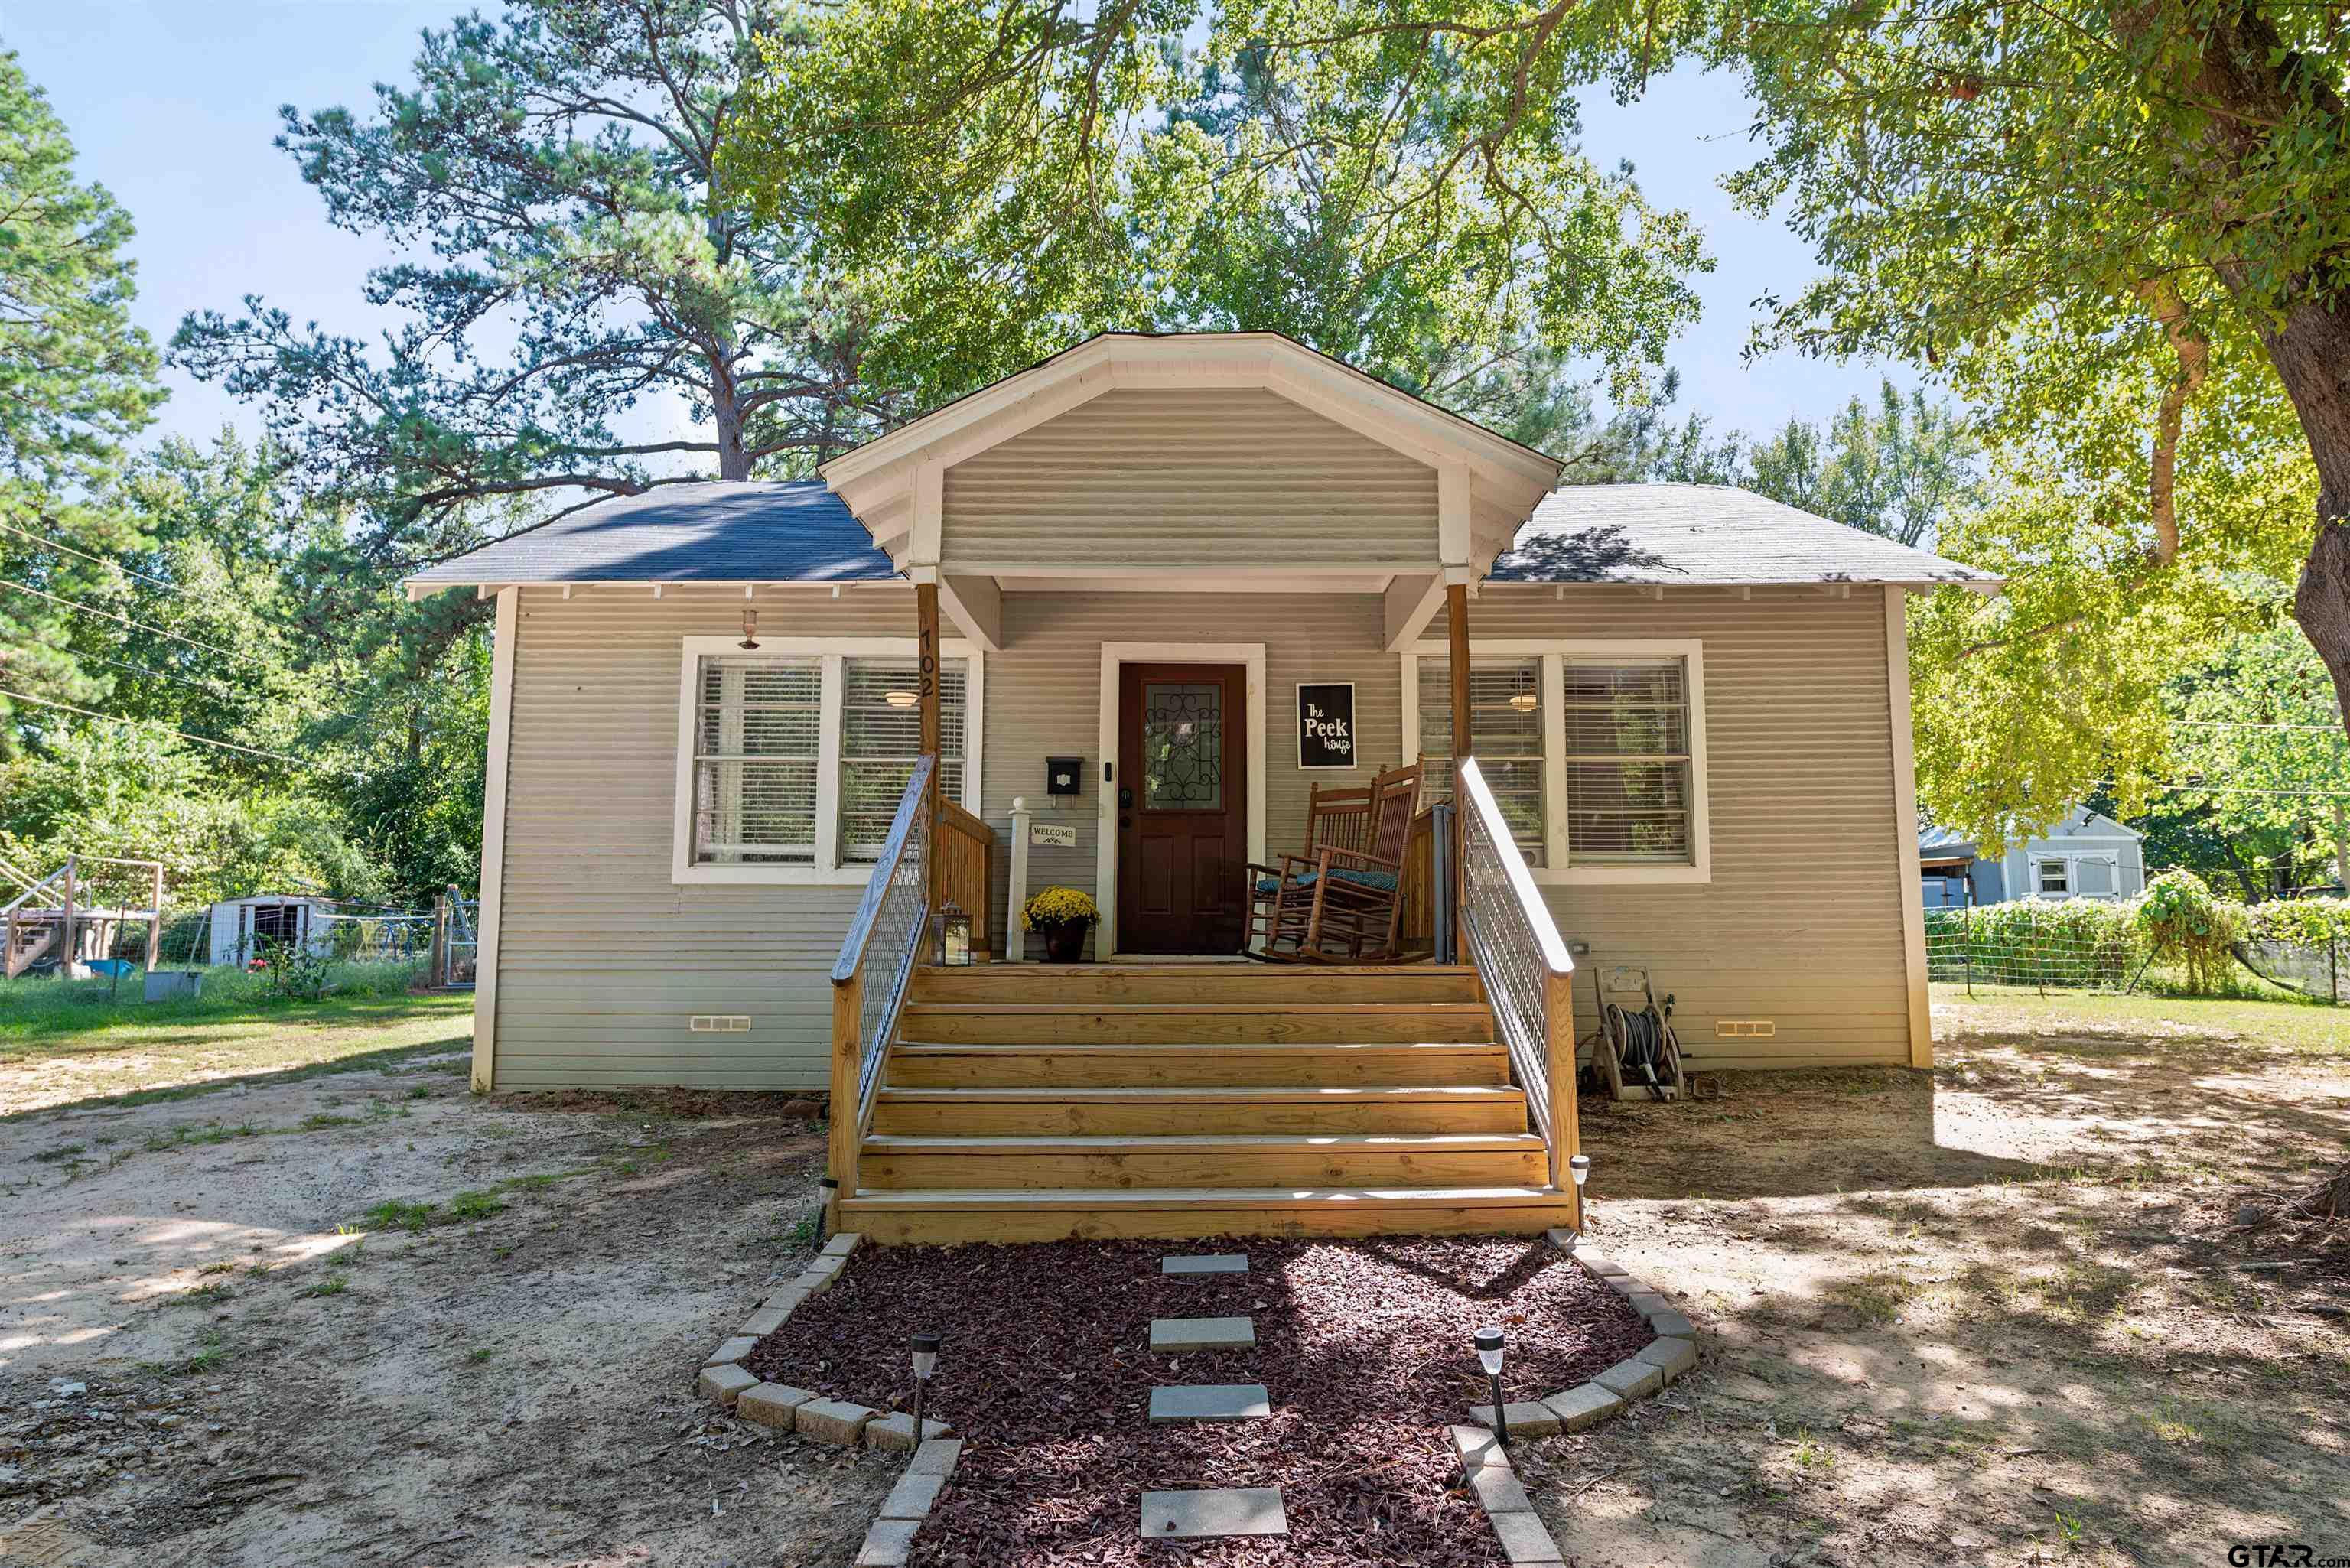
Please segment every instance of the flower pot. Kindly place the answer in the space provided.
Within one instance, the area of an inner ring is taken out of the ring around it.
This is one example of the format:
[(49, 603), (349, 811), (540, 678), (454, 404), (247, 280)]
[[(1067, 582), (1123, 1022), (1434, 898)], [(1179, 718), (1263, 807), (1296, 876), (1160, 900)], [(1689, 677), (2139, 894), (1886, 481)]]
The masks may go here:
[(1044, 928), (1046, 961), (1060, 963), (1081, 962), (1088, 929), (1088, 922), (1072, 921)]

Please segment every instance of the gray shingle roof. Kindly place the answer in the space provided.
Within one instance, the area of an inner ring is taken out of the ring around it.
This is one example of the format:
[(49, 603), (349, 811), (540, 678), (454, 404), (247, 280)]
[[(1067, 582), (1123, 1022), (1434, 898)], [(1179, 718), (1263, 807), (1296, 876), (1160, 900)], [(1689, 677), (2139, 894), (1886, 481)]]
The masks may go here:
[(642, 494), (615, 497), (419, 572), (408, 580), (426, 587), (491, 583), (652, 582), (841, 582), (890, 578), (896, 571), (846, 506), (821, 482), (754, 482), (695, 483), (660, 486)]
[(1568, 485), (1545, 496), (1510, 549), (1496, 558), (1493, 581), (1736, 586), (1846, 582), (1911, 585), (2000, 584), (1999, 576), (1821, 518), (1753, 493), (1733, 487), (1688, 484)]

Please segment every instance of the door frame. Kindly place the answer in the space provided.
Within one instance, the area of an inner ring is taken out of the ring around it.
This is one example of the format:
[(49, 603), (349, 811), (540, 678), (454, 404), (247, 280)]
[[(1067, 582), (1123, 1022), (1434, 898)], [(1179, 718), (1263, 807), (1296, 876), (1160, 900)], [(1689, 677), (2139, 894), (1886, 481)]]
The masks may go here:
[[(1118, 754), (1120, 666), (1127, 663), (1238, 665), (1244, 668), (1249, 794), (1246, 808), (1247, 856), (1252, 862), (1266, 861), (1267, 735), (1265, 644), (1260, 643), (1156, 642), (1103, 642), (1100, 646), (1098, 758), (1104, 767), (1114, 764)], [(1097, 868), (1096, 902), (1102, 914), (1096, 946), (1097, 959), (1118, 957), (1117, 923), (1118, 874), (1117, 790), (1124, 781), (1097, 778)]]

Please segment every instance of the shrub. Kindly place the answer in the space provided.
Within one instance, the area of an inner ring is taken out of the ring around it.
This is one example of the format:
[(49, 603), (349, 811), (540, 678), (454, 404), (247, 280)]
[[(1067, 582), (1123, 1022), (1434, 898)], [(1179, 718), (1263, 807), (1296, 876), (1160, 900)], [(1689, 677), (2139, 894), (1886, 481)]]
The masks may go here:
[(1937, 978), (1957, 978), (1962, 966), (1978, 979), (1999, 983), (2117, 986), (2126, 982), (2145, 955), (2145, 942), (2133, 922), (2130, 906), (2112, 900), (2078, 898), (2058, 901), (2026, 899), (1965, 909), (1929, 909), (1925, 912), (1929, 959)]
[(2178, 869), (2163, 873), (2152, 882), (2136, 906), (2136, 919), (2157, 957), (2176, 959), (2186, 968), (2189, 990), (2203, 993), (2217, 990), (2231, 971), (2234, 945), (2242, 940), (2248, 928), (2243, 907), (2215, 898), (2202, 879), (2191, 871)]
[(2268, 901), (2245, 910), (2248, 939), (2321, 949), (2336, 940), (2350, 947), (2350, 898)]

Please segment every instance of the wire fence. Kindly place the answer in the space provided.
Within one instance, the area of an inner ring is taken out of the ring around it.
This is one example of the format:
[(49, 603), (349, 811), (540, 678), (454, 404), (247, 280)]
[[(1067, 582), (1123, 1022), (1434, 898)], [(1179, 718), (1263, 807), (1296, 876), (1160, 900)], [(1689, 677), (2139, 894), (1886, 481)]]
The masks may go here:
[[(2127, 902), (2073, 898), (2056, 901), (2023, 900), (1964, 909), (1925, 909), (1924, 917), (1929, 976), (1932, 981), (1975, 985), (2115, 992), (2137, 988), (2154, 970), (2168, 992), (2181, 989), (2183, 976), (2165, 963)], [(2350, 942), (2335, 932), (2314, 932), (2304, 938), (2257, 936), (2231, 944), (2243, 982), (2252, 978), (2317, 1000), (2350, 1004)]]

